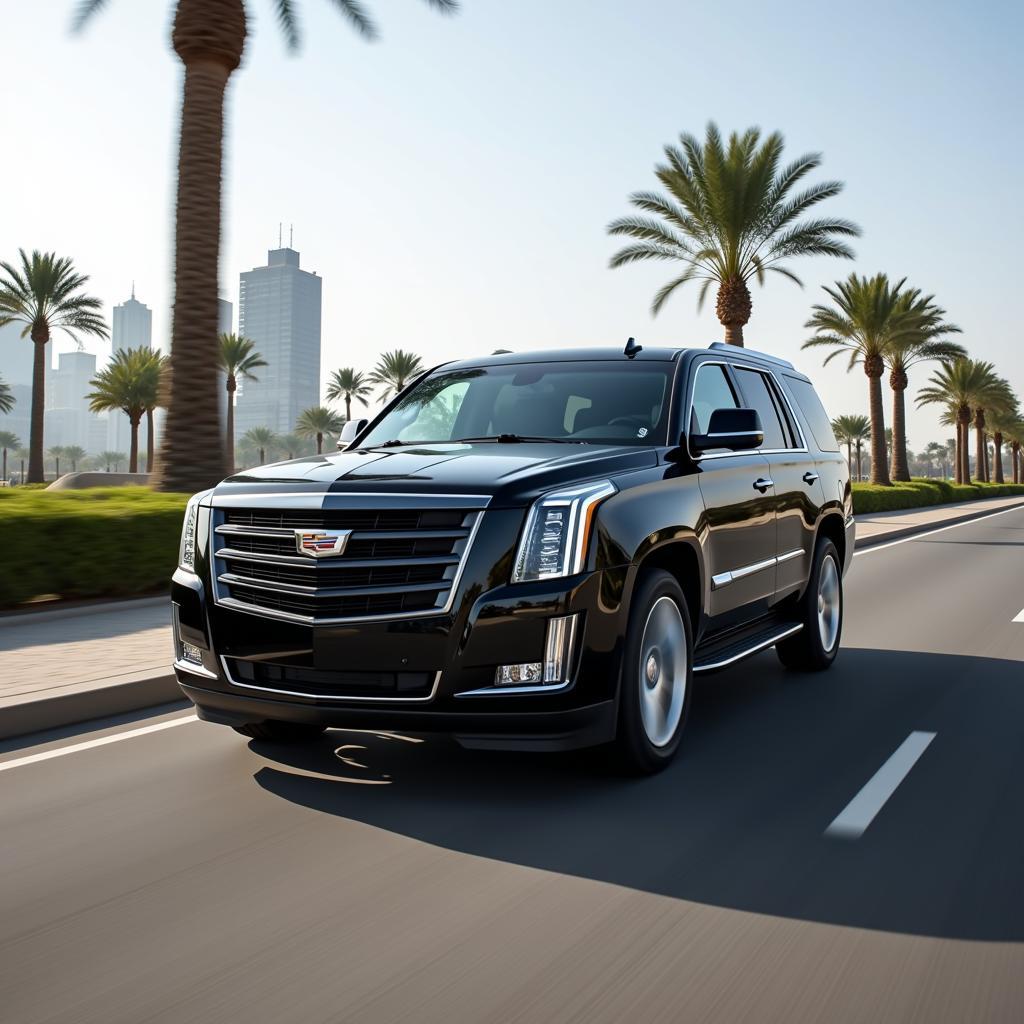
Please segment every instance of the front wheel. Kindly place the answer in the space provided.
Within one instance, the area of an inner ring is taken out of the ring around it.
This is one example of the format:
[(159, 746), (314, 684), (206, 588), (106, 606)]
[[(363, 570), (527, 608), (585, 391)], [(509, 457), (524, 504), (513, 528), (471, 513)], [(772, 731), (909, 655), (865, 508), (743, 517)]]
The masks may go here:
[(261, 721), (233, 727), (236, 732), (249, 738), (284, 743), (299, 743), (313, 739), (323, 733), (325, 727), (317, 725), (311, 725), (273, 720)]
[(685, 597), (675, 578), (665, 571), (655, 570), (644, 574), (638, 582), (631, 604), (620, 686), (620, 701), (616, 749), (621, 764), (631, 773), (650, 774), (665, 768), (676, 754), (688, 715), (692, 685), (693, 644), (691, 623)]
[(842, 576), (838, 552), (832, 541), (824, 538), (818, 542), (807, 588), (798, 605), (799, 620), (803, 627), (800, 632), (776, 645), (776, 652), (782, 664), (789, 669), (808, 671), (819, 671), (829, 668), (838, 653), (843, 621), (843, 597)]

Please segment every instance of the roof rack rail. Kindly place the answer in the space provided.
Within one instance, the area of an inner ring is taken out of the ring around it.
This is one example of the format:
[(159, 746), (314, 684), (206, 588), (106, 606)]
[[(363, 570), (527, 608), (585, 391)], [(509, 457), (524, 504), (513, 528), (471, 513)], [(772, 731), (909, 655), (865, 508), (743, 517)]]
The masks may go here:
[[(771, 362), (789, 369), (795, 369), (791, 362), (776, 356), (752, 349), (742, 348), (740, 351), (751, 356)], [(710, 349), (736, 349), (737, 347), (724, 342), (712, 342), (709, 346)]]

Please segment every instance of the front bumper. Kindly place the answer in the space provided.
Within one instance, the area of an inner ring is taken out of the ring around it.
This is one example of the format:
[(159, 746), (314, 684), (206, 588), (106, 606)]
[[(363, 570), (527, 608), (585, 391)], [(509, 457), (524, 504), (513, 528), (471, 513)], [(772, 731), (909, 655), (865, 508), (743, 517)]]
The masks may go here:
[[(272, 719), (330, 726), (453, 733), (464, 745), (537, 750), (567, 749), (607, 742), (614, 738), (623, 610), (621, 603), (628, 568), (624, 567), (558, 580), (486, 588), (487, 578), (467, 573), (449, 613), (420, 618), (317, 625), (286, 622), (221, 606), (210, 599), (203, 577), (178, 570), (172, 582), (177, 679), (203, 719), (233, 725)], [(326, 695), (290, 681), (286, 684), (239, 679), (238, 666), (285, 668), (295, 677), (366, 673), (418, 674), (431, 680), (430, 691), (411, 696)], [(541, 660), (550, 619), (575, 615), (577, 624), (564, 682), (533, 692), (512, 692), (493, 687), (497, 665)], [(202, 650), (202, 667), (185, 662), (181, 656), (182, 641)]]

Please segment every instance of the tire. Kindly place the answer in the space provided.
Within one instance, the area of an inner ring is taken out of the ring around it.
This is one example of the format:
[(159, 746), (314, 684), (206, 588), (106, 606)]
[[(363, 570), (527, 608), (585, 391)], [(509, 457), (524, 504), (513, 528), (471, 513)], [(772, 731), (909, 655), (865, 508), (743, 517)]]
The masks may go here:
[(311, 740), (322, 734), (325, 727), (317, 725), (311, 725), (272, 720), (261, 721), (233, 727), (236, 732), (249, 738), (284, 743), (299, 743)]
[(844, 609), (841, 561), (833, 541), (822, 537), (817, 543), (808, 585), (798, 604), (798, 621), (804, 626), (800, 632), (776, 645), (776, 652), (781, 662), (786, 668), (799, 671), (821, 671), (830, 667), (839, 651)]
[(620, 681), (618, 722), (615, 750), (620, 767), (631, 774), (652, 774), (665, 768), (675, 757), (688, 716), (692, 689), (693, 641), (691, 622), (684, 594), (673, 576), (661, 569), (644, 572), (637, 584), (631, 603)]

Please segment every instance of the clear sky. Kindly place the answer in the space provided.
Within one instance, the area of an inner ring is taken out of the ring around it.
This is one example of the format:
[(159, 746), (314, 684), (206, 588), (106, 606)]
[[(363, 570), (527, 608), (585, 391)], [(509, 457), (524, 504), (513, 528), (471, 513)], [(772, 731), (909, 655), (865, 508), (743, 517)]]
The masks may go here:
[[(300, 55), (288, 55), (268, 0), (249, 0), (248, 51), (229, 93), (222, 293), (237, 304), (238, 272), (263, 263), (281, 222), (292, 225), (304, 265), (324, 278), (324, 372), (344, 364), (368, 369), (384, 348), (411, 348), (431, 362), (504, 348), (623, 343), (629, 334), (648, 344), (705, 344), (722, 336), (712, 305), (696, 313), (696, 290), (679, 292), (654, 320), (649, 299), (671, 270), (663, 264), (608, 270), (616, 242), (604, 234), (606, 222), (627, 211), (628, 193), (655, 185), (652, 170), (664, 144), (714, 118), (725, 131), (755, 125), (785, 133), (788, 157), (812, 150), (824, 153), (822, 174), (848, 183), (829, 209), (862, 225), (857, 261), (805, 260), (794, 267), (806, 282), (804, 291), (778, 277), (756, 291), (747, 344), (785, 356), (816, 376), (832, 414), (866, 411), (866, 381), (799, 349), (809, 308), (823, 284), (850, 273), (884, 270), (936, 294), (973, 354), (993, 360), (1021, 394), (1018, 248), (1024, 222), (1020, 201), (1023, 5), (999, 2), (712, 4), (673, 0), (464, 0), (460, 15), (445, 19), (417, 0), (367, 0), (383, 34), (376, 44), (362, 42), (326, 0), (298, 0), (304, 39)], [(174, 168), (181, 73), (168, 41), (171, 5), (167, 0), (113, 0), (81, 36), (69, 33), (72, 0), (5, 4), (0, 60), (7, 96), (0, 198), (0, 254), (11, 260), (19, 245), (70, 254), (108, 306), (127, 298), (134, 278), (138, 297), (153, 307), (155, 337), (164, 343), (169, 329)], [(908, 434), (913, 449), (943, 437), (932, 414), (911, 412)]]

